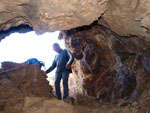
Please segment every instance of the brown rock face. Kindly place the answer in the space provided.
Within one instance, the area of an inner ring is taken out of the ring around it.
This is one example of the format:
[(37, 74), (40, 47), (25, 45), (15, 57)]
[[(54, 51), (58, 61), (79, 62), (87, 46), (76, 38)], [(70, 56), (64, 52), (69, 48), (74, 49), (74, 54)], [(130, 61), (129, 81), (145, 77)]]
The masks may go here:
[[(18, 1), (6, 0), (0, 2), (0, 16), (1, 14), (0, 21), (0, 30), (6, 30), (11, 27), (13, 26), (17, 26), (21, 24), (27, 24), (32, 26), (37, 33), (42, 33), (47, 31), (48, 30), (60, 30), (73, 28), (75, 27), (89, 24), (98, 19), (98, 18), (106, 9), (107, 0), (92, 0), (94, 1), (89, 0), (83, 1), (85, 0), (54, 0), (56, 1), (50, 0), (22, 0)], [(101, 6), (100, 9), (102, 10), (99, 10), (99, 6)]]
[[(1, 111), (8, 113), (21, 113), (23, 108), (24, 102), (25, 97), (45, 97), (49, 98), (53, 96), (51, 87), (46, 79), (46, 75), (40, 69), (39, 65), (37, 64), (19, 64), (8, 62), (4, 62), (3, 61), (2, 66), (0, 73), (0, 103)], [(9, 70), (11, 71), (6, 71)]]
[[(108, 100), (120, 98), (129, 98), (136, 99), (142, 101), (146, 101), (150, 97), (149, 93), (145, 93), (149, 90), (149, 84), (148, 79), (149, 81), (150, 66), (149, 61), (150, 63), (150, 44), (143, 40), (138, 37), (133, 36), (129, 38), (123, 37), (118, 36), (108, 29), (101, 25), (96, 24), (96, 25), (87, 26), (70, 30), (69, 31), (65, 31), (61, 33), (64, 39), (67, 46), (77, 60), (75, 62), (73, 66), (75, 75), (72, 75), (72, 80), (76, 82), (71, 82), (72, 90), (78, 94), (75, 95), (81, 94), (81, 95), (85, 94), (89, 95), (94, 96), (99, 99), (104, 99)], [(144, 90), (143, 88), (144, 85)]]
[(140, 37), (138, 38), (143, 38), (148, 41), (150, 41), (150, 39), (148, 38), (150, 34), (149, 35), (150, 23), (150, 18), (149, 13), (150, 15), (150, 10), (149, 4), (150, 6), (150, 1), (148, 0), (113, 0), (109, 0), (108, 7), (107, 11), (103, 16), (105, 20), (111, 29), (118, 34), (122, 36), (127, 36), (134, 35), (143, 36), (145, 37)]

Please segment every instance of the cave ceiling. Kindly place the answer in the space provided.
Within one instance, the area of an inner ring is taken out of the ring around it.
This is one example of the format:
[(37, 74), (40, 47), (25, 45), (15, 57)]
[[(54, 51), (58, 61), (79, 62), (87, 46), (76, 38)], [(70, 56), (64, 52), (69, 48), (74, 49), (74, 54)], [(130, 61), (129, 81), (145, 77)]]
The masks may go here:
[[(94, 21), (99, 20), (99, 24), (103, 24), (103, 25), (111, 30), (121, 36), (138, 36), (142, 37), (145, 41), (150, 41), (149, 35), (150, 29), (150, 1), (148, 0), (1, 0), (0, 3), (0, 31), (5, 30), (7, 30), (12, 27), (18, 26), (22, 24), (28, 25), (32, 27), (37, 34), (40, 34), (48, 31), (63, 30), (68, 30), (72, 28), (81, 27), (79, 26), (89, 25), (94, 22)], [(103, 21), (100, 20), (103, 19)]]

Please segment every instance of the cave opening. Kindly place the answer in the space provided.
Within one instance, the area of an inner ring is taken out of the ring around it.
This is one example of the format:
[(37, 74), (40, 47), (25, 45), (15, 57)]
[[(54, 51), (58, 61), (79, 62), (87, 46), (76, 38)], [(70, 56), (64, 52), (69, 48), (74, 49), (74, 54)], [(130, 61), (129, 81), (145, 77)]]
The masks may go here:
[[(0, 60), (0, 68), (2, 62), (7, 62), (22, 63), (26, 62), (28, 59), (32, 58), (36, 58), (44, 63), (45, 67), (41, 68), (41, 69), (45, 71), (51, 65), (53, 60), (56, 53), (57, 52), (54, 52), (52, 48), (52, 44), (56, 42), (60, 44), (61, 48), (65, 49), (64, 40), (58, 40), (59, 31), (51, 32), (47, 32), (43, 34), (39, 35), (37, 35), (33, 29), (33, 28), (28, 25), (19, 25), (21, 26), (13, 27), (5, 31), (0, 31), (1, 40), (0, 45), (0, 53), (1, 51)], [(50, 85), (54, 85), (54, 74), (55, 70), (52, 71), (52, 72), (48, 74), (48, 78), (47, 78), (50, 83)]]
[[(47, 62), (48, 62), (48, 58), (49, 60), (53, 60), (52, 59), (56, 53), (52, 50), (52, 44), (56, 42), (59, 43), (62, 48), (65, 48), (64, 41), (62, 40), (58, 40), (59, 31), (51, 32), (47, 32), (43, 34), (39, 35), (36, 34), (34, 30), (33, 32), (33, 28), (28, 25), (20, 25), (16, 27), (13, 27), (5, 31), (0, 31), (0, 37), (1, 41), (0, 44), (1, 58), (0, 56), (1, 61), (13, 61), (19, 63), (23, 62), (30, 58), (35, 57), (42, 61)], [(45, 65), (48, 66), (46, 65), (50, 65), (49, 63)], [(52, 62), (50, 61), (49, 61), (50, 63)]]
[[(121, 60), (117, 61), (115, 58), (119, 57), (117, 51), (115, 55), (112, 51), (116, 52), (115, 45), (117, 45), (115, 38), (116, 38), (109, 30), (104, 27), (97, 24), (93, 24), (95, 25), (86, 26), (79, 28), (74, 29), (60, 32), (58, 31), (50, 33), (45, 33), (42, 35), (37, 35), (30, 26), (24, 26), (22, 25), (16, 28), (11, 28), (10, 31), (6, 31), (0, 32), (6, 36), (10, 35), (0, 42), (0, 48), (1, 54), (0, 59), (10, 57), (6, 60), (8, 61), (9, 58), (16, 58), (10, 61), (21, 62), (25, 61), (30, 58), (36, 58), (41, 61), (44, 61), (47, 69), (52, 63), (53, 57), (54, 59), (55, 53), (51, 47), (54, 42), (58, 42), (63, 49), (64, 47), (64, 41), (67, 46), (71, 51), (74, 56), (77, 60), (74, 63), (73, 70), (73, 74), (69, 83), (71, 93), (70, 94), (74, 96), (78, 95), (87, 95), (95, 97), (99, 99), (103, 99), (110, 100), (113, 98), (120, 98), (120, 89), (121, 84), (116, 76), (122, 76), (122, 72), (117, 72), (113, 67), (117, 67), (120, 71), (123, 68), (118, 65), (118, 68), (117, 64), (121, 63)], [(54, 70), (51, 74), (49, 80), (51, 85), (54, 85)], [(117, 84), (118, 91), (115, 93), (115, 87), (112, 87), (112, 84)], [(58, 36), (62, 33), (63, 40), (58, 41)], [(19, 34), (14, 32), (19, 31)], [(114, 92), (114, 96), (112, 97), (111, 96)], [(12, 51), (16, 49), (16, 52)], [(21, 58), (23, 55), (23, 61)], [(7, 39), (9, 39), (8, 42), (7, 44)], [(127, 75), (127, 73), (124, 74)]]

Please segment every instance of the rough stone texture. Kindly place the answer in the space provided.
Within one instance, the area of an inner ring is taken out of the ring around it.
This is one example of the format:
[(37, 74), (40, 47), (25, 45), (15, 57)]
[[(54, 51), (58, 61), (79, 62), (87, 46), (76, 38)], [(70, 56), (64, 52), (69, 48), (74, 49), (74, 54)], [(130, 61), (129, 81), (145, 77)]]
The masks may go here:
[(98, 19), (98, 18), (106, 9), (107, 0), (70, 0), (22, 0), (7, 0), (3, 1), (0, 1), (0, 30), (6, 30), (12, 27), (13, 26), (17, 26), (21, 24), (28, 24), (32, 26), (37, 33), (42, 33), (47, 31), (48, 30), (60, 30), (73, 28), (78, 26), (87, 25)]
[(109, 0), (107, 12), (103, 15), (104, 19), (108, 25), (111, 29), (112, 30), (118, 34), (122, 36), (128, 36), (133, 35), (144, 36), (139, 38), (144, 38), (145, 40), (150, 41), (149, 35), (150, 36), (149, 32), (150, 28), (150, 6), (150, 1), (148, 0)]
[(150, 97), (149, 92), (149, 85), (150, 85), (149, 81), (150, 77), (149, 78), (150, 70), (150, 44), (138, 37), (133, 36), (129, 38), (119, 36), (113, 32), (103, 26), (96, 24), (92, 25), (73, 29), (68, 31), (64, 31), (60, 33), (60, 37), (65, 39), (66, 46), (69, 48), (72, 53), (77, 60), (75, 61), (73, 66), (74, 70), (74, 74), (72, 76), (72, 80), (70, 83), (71, 88), (71, 92), (76, 92), (75, 96), (76, 95), (90, 95), (96, 97), (97, 99), (108, 100), (123, 98), (130, 98), (139, 102), (144, 102), (149, 101)]
[(94, 21), (100, 19), (101, 19), (101, 16), (105, 22), (105, 27), (107, 27), (116, 33), (121, 36), (134, 36), (132, 35), (140, 36), (140, 38), (147, 40), (145, 41), (150, 41), (150, 37), (149, 33), (150, 27), (150, 9), (149, 4), (150, 6), (150, 1), (148, 0), (70, 0), (34, 0), (5, 0), (1, 1), (0, 2), (0, 30), (6, 30), (14, 26), (17, 26), (22, 24), (26, 24), (31, 26), (39, 34), (44, 32), (56, 30), (66, 30), (77, 27), (90, 24)]
[(64, 102), (59, 100), (53, 99), (50, 100), (42, 98), (26, 98), (25, 101), (24, 108), (23, 108), (26, 113), (75, 113), (72, 105), (68, 104), (69, 103), (64, 103)]
[[(108, 96), (104, 93), (110, 93), (109, 92), (110, 88), (107, 92), (103, 91), (104, 94), (99, 94), (104, 87), (107, 83), (107, 87), (111, 88), (113, 80), (111, 75), (113, 74), (115, 64), (116, 64), (115, 58), (113, 57), (112, 44), (111, 40), (113, 39), (113, 34), (112, 36), (110, 32), (105, 33), (107, 32), (103, 30), (101, 30), (99, 26), (95, 27), (90, 27), (80, 28), (65, 32), (64, 36), (66, 44), (74, 56), (76, 58), (80, 60), (75, 61), (75, 63), (73, 67), (74, 68), (74, 72), (76, 75), (73, 79), (70, 86), (77, 86), (79, 87), (74, 89), (72, 87), (71, 90), (75, 90), (77, 89), (77, 91), (73, 91), (80, 94), (85, 94), (97, 97), (98, 98), (103, 95)], [(75, 85), (71, 84), (75, 83)]]
[[(147, 113), (145, 112), (149, 113), (149, 110), (145, 109), (146, 107), (143, 106), (143, 107), (140, 106), (136, 103), (131, 102), (127, 101), (120, 101), (120, 103), (116, 102), (115, 104), (113, 103), (110, 104), (106, 103), (101, 104), (99, 103), (91, 104), (87, 106), (88, 103), (86, 102), (89, 102), (87, 99), (83, 101), (82, 102), (84, 103), (80, 104), (78, 103), (72, 104), (66, 103), (66, 102), (54, 99), (50, 99), (38, 98), (30, 98), (26, 97), (25, 100), (24, 108), (23, 108), (25, 113)], [(89, 101), (91, 102), (93, 101)]]
[[(11, 113), (21, 113), (24, 104), (24, 100), (26, 96), (29, 97), (45, 97), (49, 98), (53, 96), (51, 86), (49, 86), (49, 82), (46, 80), (46, 76), (42, 70), (41, 72), (39, 65), (37, 64), (31, 64), (27, 65), (26, 63), (20, 64), (9, 62), (4, 62), (2, 63), (2, 67), (0, 70), (0, 112)], [(7, 72), (3, 73), (1, 73), (5, 71)], [(7, 71), (10, 70), (12, 71)]]

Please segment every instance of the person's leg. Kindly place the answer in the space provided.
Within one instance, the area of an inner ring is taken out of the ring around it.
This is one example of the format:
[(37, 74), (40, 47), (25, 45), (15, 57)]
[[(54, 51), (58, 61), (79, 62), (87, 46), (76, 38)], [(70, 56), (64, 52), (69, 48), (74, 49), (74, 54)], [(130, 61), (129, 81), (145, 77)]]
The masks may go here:
[(55, 89), (57, 98), (60, 100), (62, 99), (61, 95), (60, 86), (60, 81), (62, 77), (62, 73), (56, 73), (55, 76)]
[(69, 72), (64, 72), (62, 73), (63, 85), (63, 99), (66, 99), (68, 96), (68, 82)]

